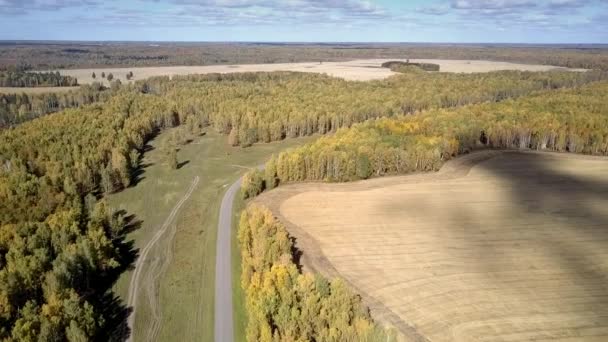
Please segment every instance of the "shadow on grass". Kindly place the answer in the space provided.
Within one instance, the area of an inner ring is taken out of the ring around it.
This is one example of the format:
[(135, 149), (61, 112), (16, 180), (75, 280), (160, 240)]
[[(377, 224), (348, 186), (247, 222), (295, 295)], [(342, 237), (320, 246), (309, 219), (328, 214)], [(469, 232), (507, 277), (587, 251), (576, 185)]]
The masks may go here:
[(114, 293), (113, 288), (120, 276), (125, 272), (133, 269), (135, 261), (139, 255), (139, 250), (136, 248), (133, 240), (127, 240), (127, 235), (141, 227), (143, 222), (137, 219), (135, 215), (128, 215), (126, 211), (120, 210), (114, 213), (114, 219), (122, 223), (121, 228), (113, 238), (113, 245), (116, 251), (114, 257), (119, 266), (113, 269), (93, 275), (90, 282), (95, 285), (92, 292), (86, 295), (86, 300), (103, 316), (103, 322), (99, 330), (99, 334), (95, 337), (95, 341), (124, 341), (128, 339), (131, 332), (128, 326), (128, 318), (132, 311), (126, 304), (123, 299)]
[(141, 181), (145, 179), (144, 174), (147, 168), (154, 165), (153, 163), (140, 163), (138, 167), (132, 172), (131, 183), (129, 187), (134, 187), (140, 183)]
[(178, 169), (178, 170), (190, 163), (190, 161), (188, 160), (185, 161), (181, 162), (180, 161), (177, 165), (176, 169)]

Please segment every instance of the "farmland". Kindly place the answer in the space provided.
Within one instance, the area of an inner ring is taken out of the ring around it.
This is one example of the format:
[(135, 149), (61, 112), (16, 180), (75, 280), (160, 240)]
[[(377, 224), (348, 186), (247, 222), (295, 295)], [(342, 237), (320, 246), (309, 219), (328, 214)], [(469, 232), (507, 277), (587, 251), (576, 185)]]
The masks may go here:
[(296, 247), (304, 253), (303, 263), (306, 269), (344, 278), (366, 299), (375, 318), (398, 328), (402, 334), (412, 340), (450, 341), (497, 340), (605, 340), (608, 335), (605, 275), (608, 267), (606, 206), (608, 202), (608, 158), (551, 153), (480, 151), (451, 161), (438, 172), (383, 178), (344, 184), (302, 184), (286, 185), (258, 197), (255, 202), (269, 206), (296, 239)]
[[(388, 69), (380, 68), (381, 63), (388, 61), (387, 59), (366, 59), (337, 62), (315, 62), (229, 65), (145, 67), (125, 68), (83, 69), (60, 70), (60, 74), (77, 78), (80, 84), (89, 84), (93, 82), (103, 82), (107, 85), (108, 81), (100, 77), (102, 70), (106, 75), (111, 73), (115, 78), (125, 82), (127, 73), (133, 72), (133, 81), (144, 79), (156, 76), (167, 76), (216, 73), (255, 72), (290, 71), (319, 73), (350, 80), (361, 81), (380, 80), (396, 74)], [(545, 71), (556, 69), (568, 70), (565, 68), (548, 65), (520, 64), (516, 63), (488, 61), (412, 59), (411, 62), (427, 62), (436, 63), (441, 66), (441, 71), (459, 73), (488, 72), (502, 70)], [(92, 78), (93, 73), (96, 73), (96, 78)], [(579, 71), (583, 69), (571, 69)]]

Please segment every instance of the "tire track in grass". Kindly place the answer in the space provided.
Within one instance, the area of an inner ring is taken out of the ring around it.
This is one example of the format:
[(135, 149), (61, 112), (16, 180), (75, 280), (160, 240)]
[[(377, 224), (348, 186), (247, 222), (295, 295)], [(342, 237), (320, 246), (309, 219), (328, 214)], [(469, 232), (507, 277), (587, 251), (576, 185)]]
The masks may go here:
[[(140, 285), (140, 279), (142, 276), (142, 269), (145, 263), (147, 257), (151, 250), (165, 233), (170, 226), (182, 206), (190, 197), (199, 183), (200, 178), (197, 175), (192, 182), (187, 192), (176, 204), (160, 228), (150, 241), (145, 246), (142, 250), (140, 255), (135, 265), (135, 270), (130, 282), (127, 300), (127, 305), (133, 309), (128, 319), (128, 326), (130, 330), (130, 334), (127, 341), (132, 342), (134, 339), (134, 326), (137, 307), (137, 300), (139, 295)], [(154, 320), (151, 322), (152, 328), (151, 336), (154, 337), (157, 333), (160, 327), (160, 322), (154, 322), (162, 317), (158, 312), (157, 305), (152, 308)], [(158, 272), (162, 272), (165, 267), (154, 267), (151, 269), (158, 269)], [(152, 275), (147, 275), (149, 280), (157, 277)], [(150, 303), (157, 303), (156, 299), (150, 299)], [(156, 295), (148, 291), (149, 296)]]
[(177, 226), (172, 224), (164, 245), (158, 248), (161, 248), (146, 274), (144, 281), (145, 290), (152, 316), (149, 328), (147, 332), (146, 341), (156, 341), (161, 329), (163, 317), (160, 305), (160, 294), (158, 290), (160, 286), (159, 282), (160, 278), (168, 269), (173, 257), (173, 238), (175, 237)]

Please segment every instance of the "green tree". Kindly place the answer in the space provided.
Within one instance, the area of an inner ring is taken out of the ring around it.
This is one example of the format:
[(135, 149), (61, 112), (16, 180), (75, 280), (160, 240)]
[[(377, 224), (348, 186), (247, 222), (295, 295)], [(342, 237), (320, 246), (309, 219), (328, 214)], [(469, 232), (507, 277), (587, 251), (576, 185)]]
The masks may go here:
[(253, 169), (245, 174), (243, 177), (241, 187), (241, 191), (243, 199), (251, 198), (256, 196), (264, 190), (264, 175), (261, 171), (257, 169)]
[(167, 165), (172, 169), (177, 169), (178, 167), (177, 149), (173, 147), (167, 150), (166, 158), (167, 162)]

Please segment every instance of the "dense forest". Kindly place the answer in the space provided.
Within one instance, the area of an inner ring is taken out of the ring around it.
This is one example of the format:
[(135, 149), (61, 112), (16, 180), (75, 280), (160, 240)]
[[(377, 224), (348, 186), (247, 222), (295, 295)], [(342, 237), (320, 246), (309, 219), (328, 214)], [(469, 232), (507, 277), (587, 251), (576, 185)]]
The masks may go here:
[[(500, 72), (474, 75), (411, 73), (376, 82), (349, 82), (321, 75), (290, 73), (275, 73), (212, 75), (154, 79), (114, 89), (99, 97), (104, 101), (47, 115), (0, 131), (0, 339), (59, 341), (66, 340), (112, 339), (107, 333), (121, 331), (115, 327), (125, 309), (109, 290), (117, 276), (129, 266), (135, 254), (123, 236), (130, 228), (128, 214), (107, 209), (102, 195), (130, 186), (134, 180), (146, 142), (162, 129), (182, 125), (179, 132), (194, 131), (208, 125), (227, 135), (232, 144), (246, 146), (258, 141), (268, 141), (309, 134), (333, 132), (368, 119), (406, 114), (428, 109), (435, 113), (444, 113), (436, 108), (457, 106), (481, 102), (491, 103), (536, 92), (543, 89), (578, 86), (604, 77), (602, 73), (552, 73)], [(282, 181), (295, 180), (282, 172), (275, 177)], [(488, 136), (495, 141), (494, 133), (488, 128)], [(571, 149), (581, 146), (568, 142)], [(419, 114), (411, 117), (429, 117)], [(333, 175), (341, 174), (340, 168)]]
[(241, 250), (242, 266), (241, 285), (246, 295), (247, 324), (246, 335), (247, 341), (253, 342), (290, 341), (383, 341), (394, 341), (394, 337), (373, 322), (366, 307), (362, 303), (360, 297), (353, 294), (346, 284), (340, 279), (327, 280), (318, 274), (300, 273), (293, 259), (293, 243), (284, 226), (276, 220), (268, 209), (258, 206), (249, 206), (241, 215), (238, 236)]
[(53, 87), (74, 86), (78, 85), (77, 79), (70, 76), (63, 76), (58, 72), (33, 72), (11, 71), (0, 71), (0, 87)]
[(56, 93), (28, 94), (24, 93), (18, 94), (0, 94), (0, 129), (19, 124), (41, 116), (68, 108), (76, 107), (97, 102), (104, 101), (110, 96), (110, 92), (105, 89), (99, 84), (95, 84), (89, 85), (83, 85), (79, 89), (63, 93)]
[(440, 65), (432, 63), (414, 63), (407, 60), (406, 62), (398, 61), (390, 61), (382, 63), (381, 67), (390, 69), (391, 71), (398, 72), (408, 72), (413, 69), (415, 70), (418, 69), (424, 71), (434, 71), (432, 72), (440, 71)]
[(494, 102), (527, 94), (537, 90), (575, 86), (606, 78), (606, 73), (545, 72), (541, 73), (505, 71), (485, 74), (405, 73), (382, 81), (368, 82), (352, 82), (316, 74), (279, 72), (275, 73), (251, 73), (220, 75), (205, 75), (174, 77), (172, 82), (167, 78), (156, 78), (137, 85), (149, 92), (159, 94), (175, 103), (175, 109), (181, 118), (190, 115), (195, 115), (221, 133), (228, 134), (230, 143), (234, 145), (248, 146), (256, 142), (266, 142), (280, 140), (286, 137), (306, 136), (316, 133), (324, 134), (372, 118), (413, 113), (434, 108), (459, 106), (488, 101)]
[(112, 192), (129, 185), (133, 172), (138, 166), (143, 143), (152, 133), (155, 126), (164, 119), (158, 113), (167, 114), (166, 121), (173, 121), (173, 116), (162, 101), (128, 93), (114, 97), (106, 103), (69, 110), (30, 121), (0, 133), (0, 265), (0, 339), (56, 341), (66, 340), (81, 341), (94, 339), (107, 340), (109, 334), (120, 331), (115, 325), (124, 309), (109, 290), (116, 277), (128, 267), (134, 256), (129, 244), (124, 241), (124, 233), (129, 230), (128, 219), (123, 213), (110, 211), (96, 198), (104, 192)]
[(458, 44), (356, 43), (326, 44), (304, 43), (188, 43), (171, 42), (150, 44), (144, 42), (122, 43), (92, 42), (88, 43), (40, 43), (6, 42), (0, 45), (0, 69), (11, 67), (18, 64), (35, 69), (123, 67), (138, 66), (160, 66), (195, 65), (272, 63), (289, 62), (334, 61), (367, 58), (398, 59), (434, 58), (439, 59), (488, 60), (550, 65), (579, 68), (608, 70), (608, 50), (605, 46), (591, 45), (544, 45)]
[(312, 143), (274, 157), (267, 163), (264, 171), (251, 171), (245, 178), (243, 191), (244, 197), (251, 197), (267, 188), (272, 188), (282, 183), (313, 180), (326, 181), (349, 181), (390, 174), (438, 170), (444, 162), (457, 155), (481, 148), (527, 149), (602, 155), (608, 155), (608, 102), (604, 99), (608, 93), (608, 82), (601, 82), (573, 89), (548, 91), (516, 99), (511, 99), (498, 103), (485, 103), (456, 108), (434, 109), (416, 115), (372, 120), (338, 131), (335, 135), (323, 137)]

